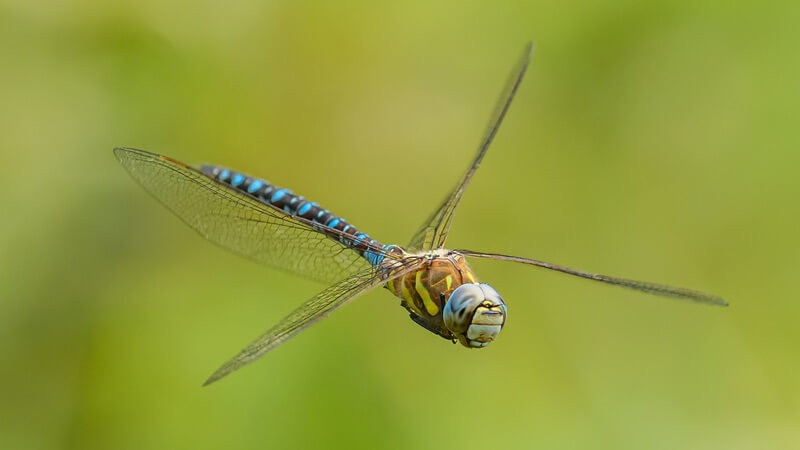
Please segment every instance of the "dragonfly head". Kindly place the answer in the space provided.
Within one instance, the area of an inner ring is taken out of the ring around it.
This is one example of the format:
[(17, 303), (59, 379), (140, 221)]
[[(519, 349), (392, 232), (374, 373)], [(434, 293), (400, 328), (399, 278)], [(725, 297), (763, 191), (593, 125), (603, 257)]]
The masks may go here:
[(443, 317), (445, 325), (458, 339), (462, 345), (472, 348), (481, 348), (486, 346), (494, 340), (504, 326), (507, 316), (507, 311), (505, 303), (496, 290), (487, 284), (480, 283), (465, 283), (456, 288), (450, 296), (443, 310)]

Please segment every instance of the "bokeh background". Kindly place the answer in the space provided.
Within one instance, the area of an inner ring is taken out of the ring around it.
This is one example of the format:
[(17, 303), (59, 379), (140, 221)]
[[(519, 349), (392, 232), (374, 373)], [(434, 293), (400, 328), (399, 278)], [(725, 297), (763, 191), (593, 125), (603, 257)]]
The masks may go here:
[[(797, 2), (630, 1), (488, 2), (49, 2), (2, 0), (0, 4), (0, 200), (0, 449), (476, 448), (621, 449), (800, 449), (799, 313), (800, 137), (800, 8)], [(449, 241), (450, 246), (525, 255), (597, 272), (700, 288), (730, 299), (727, 309), (671, 301), (502, 262), (474, 261), (473, 268), (504, 295), (511, 317), (498, 341), (482, 352), (456, 347), (416, 326), (386, 291), (371, 292), (241, 372), (205, 389), (199, 385), (217, 366), (323, 286), (246, 261), (206, 242), (145, 193), (119, 166), (110, 149), (121, 144), (163, 153), (188, 162), (214, 162), (256, 174), (314, 199), (384, 242), (404, 243), (464, 170), (506, 76), (528, 39), (538, 44), (532, 65), (510, 113), (462, 204)]]

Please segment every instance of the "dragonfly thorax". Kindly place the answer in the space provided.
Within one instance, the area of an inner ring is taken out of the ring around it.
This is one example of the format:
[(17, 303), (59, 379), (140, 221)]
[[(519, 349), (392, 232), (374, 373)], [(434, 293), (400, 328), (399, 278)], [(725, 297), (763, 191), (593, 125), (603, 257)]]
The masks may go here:
[(402, 300), (401, 305), (409, 311), (412, 320), (430, 331), (449, 340), (458, 341), (469, 348), (478, 348), (486, 346), (497, 334), (505, 321), (505, 306), (496, 291), (484, 284), (478, 284), (476, 276), (467, 263), (463, 255), (454, 251), (440, 250), (425, 253), (405, 255), (419, 260), (417, 268), (386, 284), (386, 288)]

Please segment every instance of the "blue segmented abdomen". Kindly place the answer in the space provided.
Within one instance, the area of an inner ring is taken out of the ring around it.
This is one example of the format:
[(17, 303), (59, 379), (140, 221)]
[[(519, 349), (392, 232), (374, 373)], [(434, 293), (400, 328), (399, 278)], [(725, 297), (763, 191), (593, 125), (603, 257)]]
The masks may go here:
[[(385, 249), (391, 252), (401, 252), (398, 246), (392, 245), (383, 245), (368, 236), (342, 218), (334, 215), (329, 211), (299, 195), (295, 194), (288, 189), (275, 186), (265, 180), (252, 177), (223, 167), (211, 165), (202, 165), (201, 169), (204, 174), (218, 182), (225, 184), (261, 202), (284, 211), (288, 215), (303, 218), (329, 228), (317, 228), (320, 232), (352, 249), (368, 261), (372, 266), (379, 266), (384, 258), (383, 252), (378, 253), (376, 249)], [(330, 229), (337, 230), (342, 233), (331, 232)]]

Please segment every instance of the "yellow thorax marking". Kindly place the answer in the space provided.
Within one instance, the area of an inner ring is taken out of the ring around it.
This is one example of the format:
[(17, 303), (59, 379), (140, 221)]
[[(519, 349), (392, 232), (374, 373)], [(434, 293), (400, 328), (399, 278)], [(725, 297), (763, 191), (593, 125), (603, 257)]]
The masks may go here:
[(421, 311), (419, 311), (409, 290), (407, 289), (406, 284), (402, 279), (401, 282), (401, 286), (402, 294), (408, 305), (415, 311), (421, 315)]
[(422, 271), (417, 271), (416, 276), (415, 289), (422, 299), (425, 307), (429, 315), (433, 316), (437, 314), (439, 309), (437, 305), (433, 302), (428, 291), (423, 284), (421, 280)]
[(471, 272), (472, 271), (466, 271), (466, 274), (468, 278), (469, 278), (471, 283), (475, 283), (475, 280)]
[(445, 279), (446, 283), (447, 290), (448, 292), (451, 288), (452, 284), (452, 275), (447, 275)]

